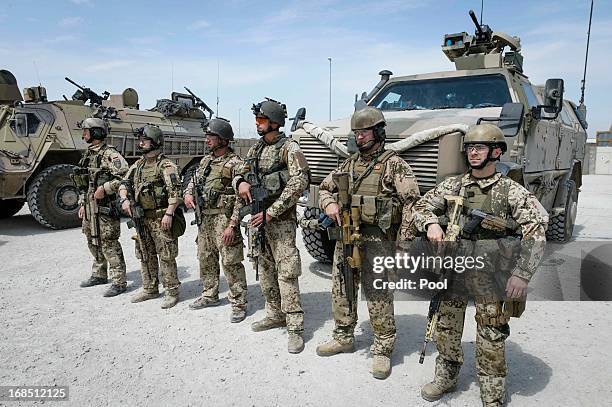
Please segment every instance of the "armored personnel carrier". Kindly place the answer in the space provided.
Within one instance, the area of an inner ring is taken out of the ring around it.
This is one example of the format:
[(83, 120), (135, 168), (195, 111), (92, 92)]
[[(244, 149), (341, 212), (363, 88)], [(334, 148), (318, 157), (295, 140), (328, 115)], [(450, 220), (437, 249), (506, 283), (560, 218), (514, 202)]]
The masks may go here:
[[(500, 32), (493, 32), (489, 26), (480, 24), (471, 10), (469, 11), (476, 28), (474, 36), (465, 32), (444, 35), (442, 51), (457, 68), (453, 71), (393, 77), (391, 71), (381, 71), (379, 84), (355, 102), (356, 110), (366, 105), (381, 108), (386, 119), (387, 148), (395, 150), (411, 165), (423, 194), (447, 177), (461, 173), (466, 169), (462, 147), (462, 138), (468, 127), (482, 121), (498, 124), (506, 137), (508, 148), (497, 168), (522, 184), (535, 194), (551, 215), (547, 235), (549, 240), (566, 241), (571, 238), (575, 219), (586, 143), (586, 110), (563, 98), (563, 79), (548, 79), (545, 86), (534, 86), (523, 71), (520, 39)], [(349, 138), (354, 138), (350, 128), (350, 118), (315, 125), (306, 121), (292, 135), (299, 143), (311, 167), (312, 179), (304, 214), (307, 219), (318, 217), (318, 184), (351, 153)], [(319, 261), (331, 262), (334, 244), (320, 231), (302, 230), (308, 252)]]
[(78, 191), (69, 177), (87, 145), (82, 139), (80, 124), (85, 118), (93, 116), (105, 119), (110, 127), (107, 143), (113, 144), (130, 163), (138, 159), (136, 129), (147, 124), (154, 124), (160, 127), (164, 133), (164, 153), (187, 172), (203, 157), (206, 147), (201, 124), (212, 116), (212, 110), (188, 89), (186, 94), (173, 92), (170, 99), (160, 99), (152, 110), (139, 109), (138, 93), (130, 87), (121, 94), (113, 95), (105, 92), (101, 95), (66, 78), (71, 83), (78, 88), (70, 100), (48, 101), (45, 88), (41, 86), (25, 88), (21, 95), (14, 75), (6, 70), (0, 70), (0, 218), (7, 218), (18, 212), (27, 201), (34, 218), (42, 225), (54, 229), (73, 227), (80, 224), (77, 214)]

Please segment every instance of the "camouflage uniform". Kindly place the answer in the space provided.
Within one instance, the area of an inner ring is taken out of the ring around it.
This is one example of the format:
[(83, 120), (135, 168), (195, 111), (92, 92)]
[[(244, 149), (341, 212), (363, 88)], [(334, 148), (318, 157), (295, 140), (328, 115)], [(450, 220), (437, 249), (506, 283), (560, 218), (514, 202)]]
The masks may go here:
[[(178, 254), (178, 238), (173, 237), (171, 230), (162, 230), (161, 220), (169, 205), (181, 203), (181, 191), (180, 178), (177, 166), (162, 154), (150, 158), (142, 157), (131, 166), (125, 178), (133, 184), (135, 195), (134, 200), (141, 205), (144, 210), (145, 241), (136, 241), (136, 248), (137, 256), (141, 261), (141, 273), (144, 293), (154, 294), (158, 293), (158, 272), (161, 267), (162, 283), (168, 295), (177, 296), (180, 283), (177, 274), (177, 267), (175, 259)], [(146, 250), (146, 255), (143, 256), (142, 250)], [(178, 220), (174, 219), (173, 225)], [(121, 188), (126, 188), (122, 184)]]
[(213, 302), (218, 300), (219, 282), (219, 257), (221, 257), (222, 266), (230, 289), (229, 299), (234, 309), (246, 309), (246, 299), (247, 285), (244, 265), (242, 264), (243, 258), (243, 240), (239, 226), (235, 228), (236, 232), (233, 243), (228, 247), (221, 238), (231, 219), (235, 225), (240, 225), (239, 211), (242, 206), (242, 200), (237, 199), (231, 184), (234, 168), (243, 162), (233, 151), (229, 150), (224, 155), (217, 157), (210, 155), (203, 158), (197, 171), (185, 190), (185, 195), (189, 194), (195, 197), (194, 179), (203, 187), (203, 199), (206, 207), (200, 209), (202, 222), (198, 231), (197, 246), (200, 269), (200, 275), (203, 285), (202, 297)]
[[(118, 214), (109, 215), (99, 214), (100, 246), (95, 246), (93, 242), (90, 221), (93, 215), (89, 206), (85, 204), (87, 199), (93, 199), (93, 191), (89, 190), (85, 193), (80, 193), (79, 202), (85, 209), (85, 215), (82, 221), (82, 231), (86, 236), (89, 249), (94, 258), (92, 269), (92, 277), (107, 279), (107, 269), (114, 286), (126, 288), (126, 267), (121, 245), (118, 240), (120, 235), (120, 222)], [(90, 145), (77, 166), (87, 169), (90, 177), (97, 173), (96, 188), (103, 185), (106, 196), (97, 202), (99, 208), (111, 209), (114, 198), (122, 178), (128, 170), (128, 163), (114, 147), (103, 143), (95, 145)]]
[[(448, 205), (445, 195), (463, 195), (466, 199), (464, 209), (479, 206), (486, 212), (505, 219), (511, 218), (519, 224), (522, 235), (522, 243), (520, 257), (511, 274), (529, 281), (533, 275), (543, 255), (545, 236), (545, 228), (548, 222), (548, 214), (533, 194), (514, 181), (498, 173), (486, 178), (475, 178), (469, 172), (464, 175), (449, 178), (427, 193), (414, 207), (414, 221), (419, 231), (426, 232), (429, 224), (439, 223), (438, 217), (445, 214), (449, 216), (453, 205)], [(477, 327), (476, 350), (476, 362), (481, 391), (481, 398), (485, 404), (495, 404), (502, 403), (505, 396), (505, 379), (507, 372), (505, 357), (505, 341), (510, 333), (508, 322), (510, 317), (502, 312), (502, 301), (475, 297)], [(441, 302), (436, 341), (439, 354), (436, 360), (436, 378), (452, 384), (456, 383), (458, 373), (463, 361), (461, 342), (467, 300), (460, 298), (453, 298)], [(479, 227), (476, 232), (479, 240), (488, 233)]]
[[(403, 229), (408, 218), (405, 214), (409, 214), (414, 203), (419, 197), (418, 185), (410, 167), (402, 158), (392, 151), (384, 152), (384, 144), (376, 151), (367, 155), (362, 153), (354, 155), (342, 163), (340, 167), (328, 175), (321, 184), (319, 191), (321, 209), (324, 210), (330, 203), (338, 203), (334, 193), (338, 191), (332, 177), (335, 172), (348, 172), (352, 175), (349, 182), (349, 191), (355, 200), (355, 196), (374, 197), (391, 199), (393, 203), (392, 213), (377, 213), (375, 219), (364, 219), (364, 203), (362, 203), (362, 217), (361, 232), (363, 241), (390, 241), (395, 240), (401, 221)], [(373, 290), (368, 280), (372, 274), (369, 270), (354, 274), (355, 285), (353, 302), (355, 305), (360, 282), (365, 290), (370, 318), (374, 333), (374, 342), (371, 348), (371, 354), (388, 356), (392, 353), (396, 336), (396, 330), (394, 316), (393, 293), (385, 290)], [(335, 324), (333, 338), (343, 345), (354, 342), (354, 331), (357, 321), (356, 304), (353, 312), (349, 312), (348, 300), (342, 287), (342, 277), (340, 266), (343, 260), (343, 248), (341, 242), (336, 242), (332, 271), (332, 307)], [(376, 225), (384, 218), (391, 218), (391, 227), (385, 232)], [(355, 181), (371, 167), (373, 171), (359, 185), (355, 185)]]
[(264, 230), (266, 247), (259, 259), (260, 283), (266, 302), (267, 317), (275, 321), (282, 320), (286, 322), (288, 332), (299, 334), (303, 333), (303, 311), (300, 303), (298, 278), (301, 274), (301, 261), (299, 252), (296, 246), (296, 204), (309, 183), (309, 169), (305, 158), (297, 142), (280, 133), (274, 142), (268, 145), (262, 137), (248, 152), (244, 164), (237, 169), (238, 176), (234, 179), (234, 188), (238, 190), (237, 183), (251, 171), (254, 159), (259, 156), (259, 178), (265, 178), (262, 183), (268, 186), (270, 197), (266, 204), (267, 212), (272, 218), (266, 225)]

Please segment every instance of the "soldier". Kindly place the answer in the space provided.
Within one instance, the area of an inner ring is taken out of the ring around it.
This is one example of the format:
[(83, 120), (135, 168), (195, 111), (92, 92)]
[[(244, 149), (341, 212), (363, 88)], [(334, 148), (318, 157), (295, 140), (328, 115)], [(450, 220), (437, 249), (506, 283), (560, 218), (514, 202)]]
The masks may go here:
[[(239, 209), (241, 205), (231, 185), (234, 168), (243, 161), (230, 149), (230, 142), (234, 140), (234, 134), (231, 126), (227, 120), (220, 118), (209, 120), (205, 129), (207, 145), (211, 153), (204, 157), (185, 191), (184, 200), (186, 206), (200, 212), (197, 218), (201, 222), (198, 229), (197, 246), (203, 290), (201, 297), (188, 307), (198, 309), (219, 304), (219, 256), (222, 263), (224, 273), (228, 282), (230, 293), (228, 297), (232, 305), (231, 322), (236, 323), (243, 321), (246, 316), (246, 297), (247, 285), (245, 271), (243, 264), (243, 241), (240, 229)], [(200, 204), (196, 206), (194, 199), (199, 199)]]
[[(353, 203), (360, 201), (361, 225), (360, 229), (363, 241), (395, 241), (404, 214), (410, 214), (412, 206), (419, 196), (418, 185), (410, 167), (397, 153), (385, 149), (385, 119), (379, 108), (367, 107), (354, 113), (351, 119), (351, 128), (355, 135), (359, 152), (348, 158), (320, 184), (320, 208), (340, 226), (340, 208), (334, 193), (339, 191), (332, 178), (336, 172), (349, 172), (349, 192)], [(378, 379), (386, 379), (391, 373), (390, 356), (394, 346), (396, 332), (392, 292), (380, 290), (371, 290), (367, 282), (369, 270), (363, 270), (360, 274), (357, 270), (354, 279), (354, 289), (355, 297), (349, 302), (356, 303), (360, 278), (367, 295), (367, 303), (375, 338), (371, 350), (373, 357), (372, 375)], [(343, 294), (341, 266), (344, 261), (341, 241), (336, 243), (332, 271), (332, 307), (335, 323), (332, 340), (317, 347), (317, 355), (325, 356), (354, 352), (354, 330), (357, 320), (356, 304), (350, 311), (345, 289)], [(390, 227), (383, 230), (380, 226), (385, 218), (391, 220)], [(392, 203), (382, 210), (383, 205), (376, 205), (376, 201)], [(365, 219), (365, 213), (374, 215)]]
[(285, 125), (286, 111), (284, 105), (272, 100), (268, 99), (253, 106), (258, 134), (262, 137), (249, 151), (244, 165), (239, 168), (233, 182), (234, 188), (245, 202), (251, 204), (251, 184), (256, 183), (266, 189), (267, 197), (264, 201), (265, 212), (259, 212), (251, 217), (249, 228), (260, 228), (263, 224), (263, 240), (265, 247), (257, 260), (261, 273), (261, 286), (266, 302), (266, 317), (252, 324), (252, 330), (256, 332), (287, 326), (288, 336), (288, 352), (299, 353), (304, 349), (303, 332), (303, 312), (300, 302), (298, 278), (301, 274), (301, 260), (296, 244), (296, 204), (309, 182), (309, 168), (305, 158), (297, 143), (278, 130)]
[(128, 164), (114, 146), (106, 144), (107, 126), (101, 118), (87, 118), (82, 122), (83, 140), (89, 145), (78, 165), (79, 169), (75, 173), (73, 178), (81, 193), (79, 199), (80, 206), (78, 215), (82, 222), (82, 231), (86, 235), (88, 247), (94, 258), (91, 277), (80, 284), (81, 287), (88, 287), (107, 283), (107, 268), (113, 284), (102, 294), (106, 297), (116, 296), (126, 291), (126, 267), (121, 245), (118, 240), (120, 235), (120, 222), (117, 210), (114, 206), (115, 195), (121, 180), (128, 169)]
[[(516, 182), (496, 171), (496, 162), (507, 148), (503, 133), (498, 127), (490, 124), (481, 124), (470, 128), (464, 138), (464, 147), (470, 170), (463, 175), (449, 178), (430, 191), (414, 206), (414, 218), (417, 228), (422, 232), (426, 232), (429, 241), (443, 241), (444, 233), (438, 222), (438, 216), (445, 214), (449, 216), (454, 205), (447, 204), (451, 195), (464, 197), (464, 217), (472, 209), (478, 209), (504, 219), (513, 219), (519, 225), (522, 236), (520, 257), (505, 285), (506, 302), (496, 298), (475, 297), (477, 330), (476, 349), (476, 361), (483, 405), (488, 406), (502, 405), (505, 397), (505, 379), (507, 371), (505, 356), (505, 341), (510, 334), (508, 322), (510, 316), (520, 316), (520, 312), (515, 315), (508, 315), (510, 300), (524, 297), (528, 284), (542, 257), (545, 239), (545, 228), (548, 222), (548, 215), (535, 196)], [(435, 378), (421, 389), (421, 396), (428, 401), (439, 400), (444, 393), (452, 391), (456, 384), (459, 371), (463, 361), (461, 342), (467, 300), (461, 297), (453, 297), (442, 301), (440, 305), (436, 344), (439, 354), (436, 359)], [(481, 224), (471, 236), (461, 236), (468, 240), (496, 239), (508, 236), (506, 231), (492, 231)]]
[(162, 309), (170, 308), (178, 304), (180, 283), (177, 274), (176, 258), (178, 254), (178, 237), (185, 231), (185, 221), (181, 210), (177, 208), (180, 203), (181, 184), (177, 166), (162, 154), (163, 136), (162, 131), (156, 125), (147, 125), (138, 130), (139, 138), (139, 148), (144, 155), (130, 167), (119, 190), (121, 207), (130, 217), (134, 216), (134, 209), (128, 197), (128, 186), (133, 187), (133, 194), (130, 198), (144, 210), (143, 233), (144, 239), (139, 236), (136, 245), (137, 252), (141, 261), (141, 271), (143, 290), (132, 298), (130, 302), (137, 303), (158, 297), (158, 272), (161, 267), (162, 282), (165, 290), (165, 298), (161, 306)]

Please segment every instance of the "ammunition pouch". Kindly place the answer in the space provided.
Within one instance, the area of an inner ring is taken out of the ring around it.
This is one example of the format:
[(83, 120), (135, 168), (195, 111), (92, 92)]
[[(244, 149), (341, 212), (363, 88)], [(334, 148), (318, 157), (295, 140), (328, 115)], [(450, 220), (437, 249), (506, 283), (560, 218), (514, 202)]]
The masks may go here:
[(267, 190), (270, 197), (274, 197), (279, 196), (286, 185), (289, 179), (289, 172), (286, 168), (285, 170), (275, 171), (270, 173), (263, 176), (261, 182), (263, 187)]
[(402, 218), (402, 208), (398, 200), (389, 197), (377, 196), (373, 196), (351, 195), (351, 207), (360, 207), (361, 221), (366, 224), (375, 225), (385, 233), (391, 229), (397, 229), (397, 226), (401, 224)]
[(168, 206), (167, 199), (167, 195), (164, 187), (155, 185), (148, 185), (143, 187), (138, 195), (138, 201), (144, 210), (154, 210), (160, 208), (165, 208)]
[(87, 191), (89, 186), (89, 173), (87, 168), (77, 167), (70, 176), (76, 188), (81, 191)]
[(107, 207), (105, 206), (98, 206), (98, 210), (101, 215), (104, 215), (112, 219), (120, 219), (120, 213), (117, 208), (116, 206), (112, 205), (112, 202), (111, 205)]

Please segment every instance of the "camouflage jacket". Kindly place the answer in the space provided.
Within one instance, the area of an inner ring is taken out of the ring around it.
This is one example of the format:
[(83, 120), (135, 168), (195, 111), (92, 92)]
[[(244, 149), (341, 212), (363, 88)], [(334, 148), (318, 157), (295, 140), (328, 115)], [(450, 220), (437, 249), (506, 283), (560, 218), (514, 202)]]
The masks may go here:
[[(138, 201), (140, 193), (144, 184), (148, 182), (154, 182), (162, 186), (163, 191), (167, 197), (167, 205), (180, 204), (182, 201), (180, 175), (177, 165), (162, 154), (158, 154), (157, 156), (148, 158), (143, 156), (130, 167), (124, 179), (132, 182), (135, 193), (134, 199)], [(152, 179), (144, 179), (143, 174), (154, 174), (148, 177)], [(125, 185), (121, 185), (118, 189), (124, 189)]]
[[(106, 171), (106, 173), (110, 175), (110, 179), (102, 184), (104, 188), (106, 195), (111, 195), (116, 193), (123, 177), (128, 170), (129, 166), (127, 162), (120, 153), (116, 150), (114, 146), (110, 146), (105, 143), (94, 145), (89, 145), (78, 165), (89, 169), (91, 174), (91, 170), (101, 169)], [(79, 203), (84, 204), (86, 196), (83, 191), (79, 197)]]
[(306, 159), (297, 142), (289, 138), (282, 146), (279, 152), (277, 152), (276, 142), (282, 137), (287, 137), (280, 132), (274, 143), (270, 144), (266, 143), (263, 137), (254, 145), (250, 148), (243, 163), (236, 168), (236, 176), (233, 181), (233, 186), (236, 191), (238, 190), (237, 185), (251, 170), (252, 161), (256, 156), (258, 150), (262, 147), (261, 143), (265, 144), (261, 150), (259, 161), (259, 170), (262, 175), (279, 165), (279, 162), (274, 158), (280, 155), (283, 161), (282, 165), (288, 170), (288, 179), (280, 194), (268, 207), (266, 212), (273, 218), (277, 218), (284, 215), (294, 219), (296, 218), (295, 210), (297, 202), (309, 184), (310, 172)]
[[(407, 234), (402, 232), (408, 227), (411, 222), (411, 209), (420, 196), (418, 185), (415, 177), (409, 164), (398, 155), (394, 154), (386, 161), (386, 165), (384, 173), (381, 178), (379, 190), (384, 194), (397, 196), (402, 206), (401, 211), (402, 217), (399, 238), (402, 239)], [(342, 163), (339, 168), (331, 172), (322, 182), (319, 189), (319, 202), (320, 208), (324, 210), (330, 203), (338, 203), (334, 195), (337, 191), (337, 187), (332, 178), (335, 173), (349, 170), (352, 157)], [(369, 163), (380, 150), (368, 155), (358, 154), (356, 160), (360, 163)], [(381, 150), (385, 147), (381, 145)]]
[[(208, 184), (203, 174), (207, 165), (214, 167), (223, 166), (223, 169), (216, 169), (208, 170), (212, 173), (222, 173), (223, 179), (227, 178), (231, 185), (237, 167), (243, 164), (242, 158), (229, 149), (224, 155), (217, 157), (211, 154), (203, 157), (197, 169), (196, 174), (191, 179), (184, 191), (184, 195), (190, 195), (195, 196), (194, 186), (196, 178), (200, 184)], [(232, 187), (232, 195), (223, 194), (223, 205), (234, 205), (230, 219), (239, 224), (239, 212), (243, 204), (242, 199), (237, 199)]]
[[(545, 239), (545, 232), (548, 221), (548, 213), (533, 194), (516, 182), (498, 172), (487, 178), (475, 178), (469, 172), (461, 176), (450, 177), (425, 194), (419, 202), (414, 206), (413, 213), (415, 224), (419, 231), (426, 232), (429, 224), (438, 223), (438, 216), (445, 215), (449, 216), (453, 205), (448, 205), (444, 195), (458, 195), (462, 187), (466, 187), (476, 184), (482, 190), (487, 190), (491, 195), (493, 188), (502, 188), (508, 191), (507, 198), (507, 205), (498, 205), (502, 207), (507, 207), (508, 213), (493, 213), (493, 215), (505, 218), (510, 218), (517, 222), (522, 232), (520, 257), (512, 273), (529, 281), (535, 272), (544, 254)], [(498, 196), (506, 196), (502, 194), (494, 194)], [(496, 206), (494, 201), (492, 207)]]

